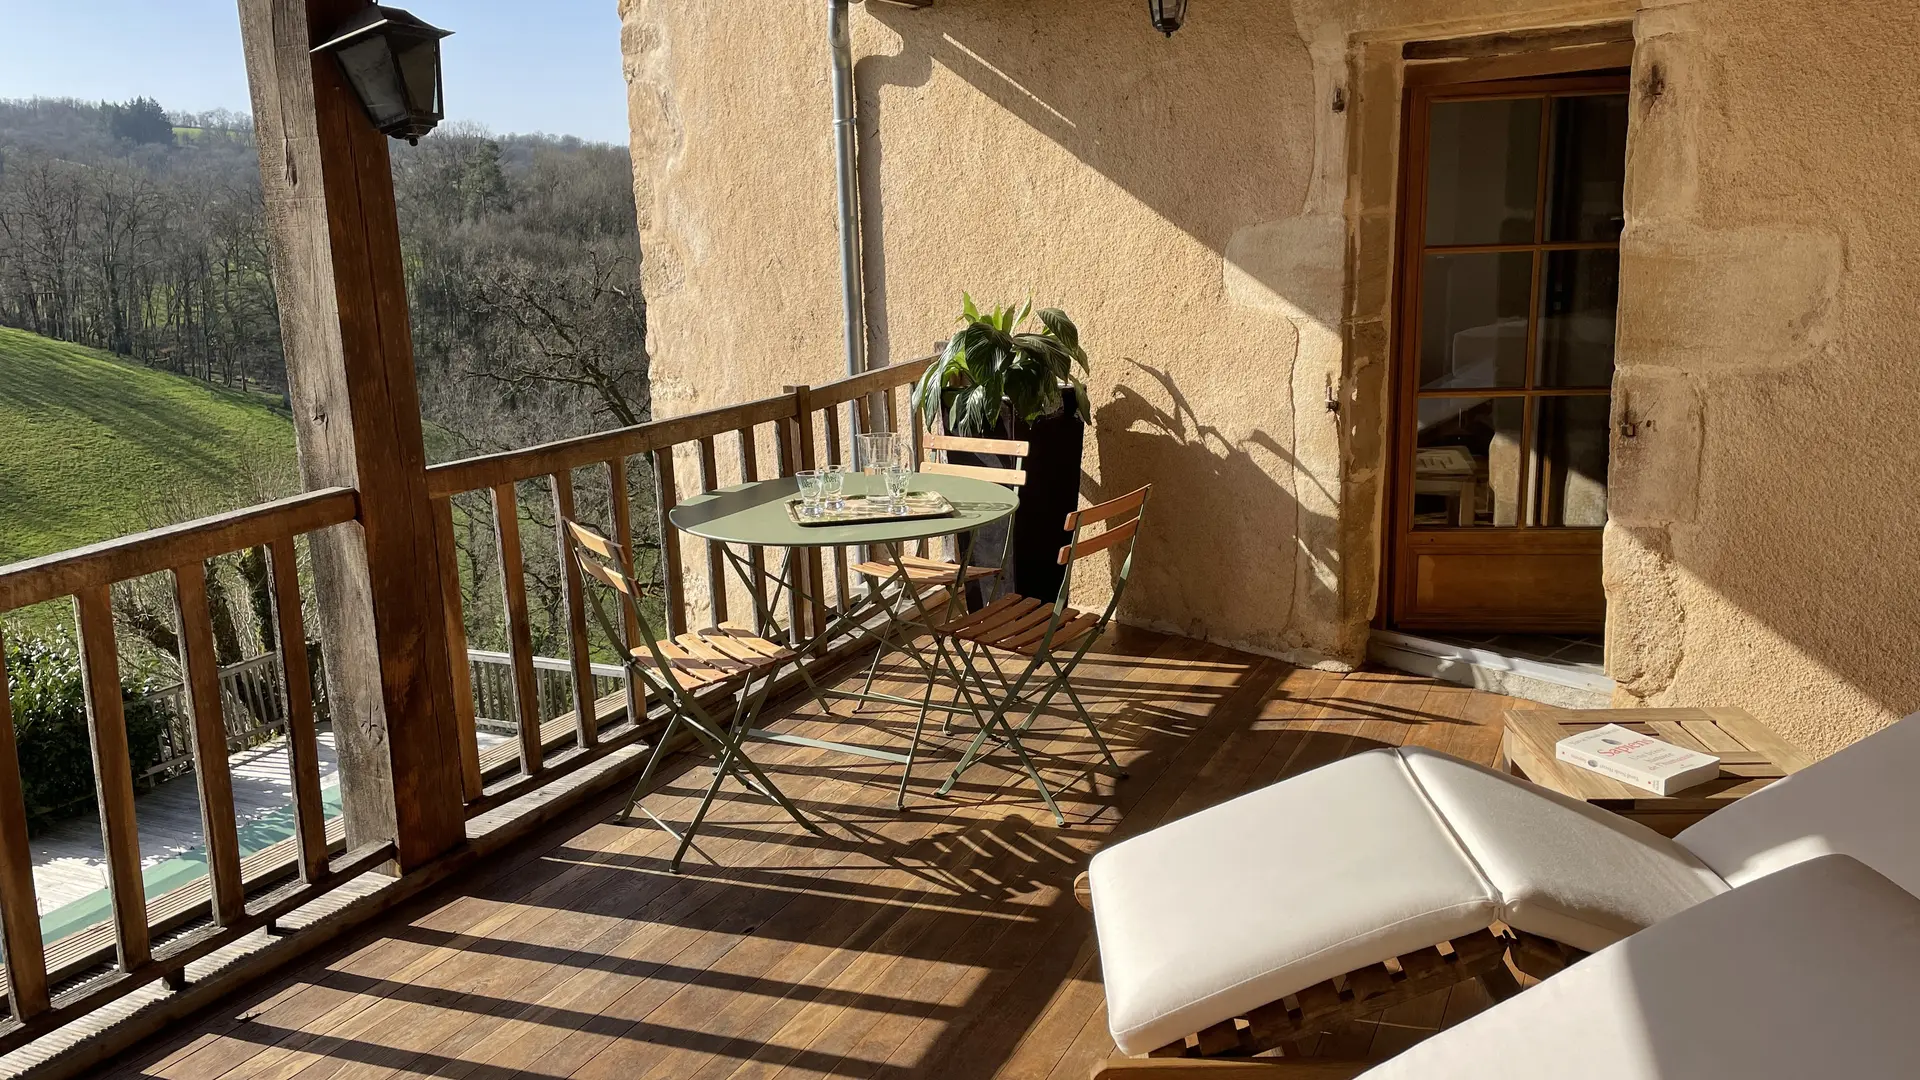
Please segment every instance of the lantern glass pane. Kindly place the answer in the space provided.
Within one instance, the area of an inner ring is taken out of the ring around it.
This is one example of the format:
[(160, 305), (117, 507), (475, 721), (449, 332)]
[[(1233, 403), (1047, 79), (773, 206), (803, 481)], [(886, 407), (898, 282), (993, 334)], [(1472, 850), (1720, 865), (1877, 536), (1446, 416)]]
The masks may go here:
[(437, 91), (438, 81), (436, 74), (438, 57), (437, 41), (429, 39), (417, 39), (400, 41), (398, 58), (400, 71), (404, 79), (407, 99), (414, 115), (441, 116), (442, 110)]
[(340, 59), (376, 127), (385, 130), (389, 125), (404, 122), (409, 114), (405, 93), (393, 56), (383, 38), (374, 37), (343, 47), (339, 53)]

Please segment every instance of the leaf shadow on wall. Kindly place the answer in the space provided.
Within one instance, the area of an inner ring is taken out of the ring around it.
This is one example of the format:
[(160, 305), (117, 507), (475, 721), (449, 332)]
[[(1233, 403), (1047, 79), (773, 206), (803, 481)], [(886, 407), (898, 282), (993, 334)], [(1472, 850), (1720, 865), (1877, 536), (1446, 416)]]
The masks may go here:
[[(1156, 485), (1135, 566), (1132, 598), (1153, 597), (1152, 610), (1184, 613), (1181, 629), (1193, 636), (1210, 636), (1210, 617), (1245, 609), (1249, 596), (1285, 597), (1284, 606), (1258, 617), (1259, 624), (1274, 628), (1275, 639), (1257, 643), (1280, 652), (1303, 644), (1278, 638), (1299, 610), (1333, 610), (1337, 597), (1327, 582), (1337, 575), (1312, 573), (1313, 567), (1336, 568), (1340, 554), (1322, 539), (1337, 535), (1330, 518), (1302, 508), (1296, 492), (1280, 482), (1275, 473), (1318, 484), (1286, 448), (1264, 431), (1236, 443), (1202, 420), (1170, 373), (1129, 359), (1127, 363), (1150, 380), (1164, 406), (1136, 388), (1122, 384), (1097, 411), (1093, 434), (1104, 476), (1083, 475), (1082, 488), (1090, 500), (1110, 499), (1150, 482)], [(1196, 562), (1211, 565), (1206, 573), (1188, 573)], [(1289, 547), (1297, 549), (1299, 558), (1287, 557)], [(1293, 579), (1258, 581), (1261, 576)]]

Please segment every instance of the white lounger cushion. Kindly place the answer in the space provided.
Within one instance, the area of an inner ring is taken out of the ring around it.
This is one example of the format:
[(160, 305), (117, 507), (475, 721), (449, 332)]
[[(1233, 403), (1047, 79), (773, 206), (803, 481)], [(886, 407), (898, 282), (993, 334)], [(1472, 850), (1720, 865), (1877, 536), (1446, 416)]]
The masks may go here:
[(1430, 751), (1407, 748), (1372, 751), (1344, 759), (1170, 823), (1104, 850), (1091, 861), (1091, 889), (1112, 1034), (1124, 1053), (1142, 1053), (1340, 974), (1501, 922), (1591, 951), (1725, 890), (1718, 877), (1673, 842), (1642, 827), (1507, 776)]
[(1920, 999), (1920, 901), (1869, 868), (1845, 856), (1826, 856), (1777, 873), (1710, 900), (1596, 954), (1548, 981), (1416, 1046), (1365, 1074), (1363, 1080), (1711, 1080), (1774, 1080), (1906, 1078), (1920, 1076), (1920, 1039), (1913, 1038), (1913, 1004)]
[(1500, 898), (1499, 918), (1510, 926), (1592, 952), (1727, 890), (1720, 877), (1680, 845), (1631, 820), (1498, 772), (1426, 749), (1404, 748), (1400, 751), (1423, 789)]
[(1915, 714), (1753, 795), (1687, 829), (1676, 839), (1735, 886), (1804, 860), (1830, 853), (1844, 853), (1859, 859), (1910, 892), (1920, 896), (1920, 714)]
[(1093, 858), (1090, 875), (1111, 1029), (1119, 1049), (1136, 1055), (1355, 967), (1487, 927), (1496, 914), (1493, 894), (1419, 790), (1399, 754), (1386, 749), (1357, 755), (1226, 802), (1106, 849)]

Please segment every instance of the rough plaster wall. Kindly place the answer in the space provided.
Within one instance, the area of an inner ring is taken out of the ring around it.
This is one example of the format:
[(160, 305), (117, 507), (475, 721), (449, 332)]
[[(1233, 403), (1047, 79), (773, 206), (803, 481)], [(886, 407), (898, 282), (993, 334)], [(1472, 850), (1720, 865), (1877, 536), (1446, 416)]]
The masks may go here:
[[(870, 347), (875, 362), (915, 358), (948, 333), (960, 294), (1062, 305), (1080, 322), (1095, 364), (1084, 492), (1097, 499), (1152, 481), (1157, 491), (1124, 616), (1139, 622), (1305, 661), (1356, 662), (1364, 653), (1377, 562), (1386, 313), (1366, 309), (1365, 289), (1383, 290), (1391, 268), (1350, 273), (1360, 223), (1349, 182), (1356, 36), (1440, 34), (1588, 19), (1620, 3), (1510, 0), (1212, 1), (1171, 41), (1151, 32), (1141, 11), (1085, 0), (944, 0), (924, 11), (865, 4), (854, 17)], [(657, 406), (665, 415), (757, 396), (786, 381), (824, 381), (840, 371), (823, 4), (691, 5), (659, 0), (622, 0)], [(1393, 152), (1389, 144), (1366, 225), (1377, 242), (1390, 236)], [(1077, 602), (1098, 606), (1108, 597), (1105, 575), (1082, 575)], [(1377, 112), (1396, 109), (1397, 82), (1373, 85)]]
[(784, 384), (825, 382), (843, 376), (824, 3), (687, 3), (680, 0), (620, 0), (628, 93), (656, 416), (669, 416), (776, 394)]
[[(1074, 0), (949, 0), (921, 12), (871, 5), (858, 25), (865, 222), (875, 352), (905, 359), (948, 331), (962, 288), (980, 297), (1061, 305), (1079, 322), (1093, 357), (1094, 428), (1089, 432), (1084, 495), (1097, 500), (1152, 482), (1156, 491), (1125, 613), (1132, 619), (1187, 634), (1315, 660), (1328, 650), (1337, 616), (1332, 541), (1339, 479), (1337, 428), (1322, 405), (1328, 380), (1338, 380), (1341, 231), (1337, 217), (1307, 212), (1316, 96), (1308, 52), (1292, 24), (1261, 2), (1218, 2), (1170, 41), (1152, 32), (1142, 13)], [(1104, 603), (1108, 582), (1098, 573), (1080, 577), (1079, 603)]]
[(1635, 435), (1614, 434), (1612, 518), (1606, 544), (1610, 658), (1620, 704), (1743, 706), (1808, 748), (1827, 753), (1920, 706), (1920, 491), (1920, 444), (1912, 437), (1920, 373), (1915, 357), (1919, 219), (1911, 211), (1920, 137), (1910, 106), (1920, 88), (1920, 8), (1856, 0), (1809, 6), (1794, 0), (1705, 0), (1647, 5), (1638, 24), (1615, 412)]

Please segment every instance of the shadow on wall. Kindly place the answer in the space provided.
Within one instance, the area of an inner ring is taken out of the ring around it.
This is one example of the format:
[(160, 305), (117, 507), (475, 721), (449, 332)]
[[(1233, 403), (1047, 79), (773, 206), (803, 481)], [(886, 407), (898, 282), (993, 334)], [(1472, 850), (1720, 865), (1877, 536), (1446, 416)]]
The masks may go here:
[[(928, 87), (936, 66), (951, 71), (1015, 119), (1038, 132), (1207, 248), (1225, 257), (1238, 229), (1299, 214), (1312, 164), (1313, 139), (1281, 122), (1254, 122), (1255, 115), (1290, 115), (1313, 98), (1313, 65), (1286, 9), (1254, 2), (1222, 4), (1169, 40), (1150, 28), (1143, 8), (1068, 0), (946, 0), (918, 10), (869, 3), (867, 13), (902, 39), (897, 54), (864, 56), (856, 62), (864, 264), (873, 355), (890, 356), (887, 314), (886, 204), (881, 187), (888, 152), (883, 92)], [(920, 200), (964, 199), (969, 179), (1007, 168), (994, 154), (1003, 135), (974, 116), (916, 117), (916, 123), (948, 123), (946, 144), (954, 191), (919, 189)], [(1029, 195), (1042, 210), (1050, 198), (1084, 199), (1084, 193), (1034, 190)], [(909, 342), (901, 355), (921, 355), (928, 343)]]
[[(1283, 634), (1300, 610), (1332, 610), (1339, 554), (1330, 547), (1316, 547), (1309, 538), (1335, 536), (1322, 515), (1303, 510), (1296, 495), (1275, 479), (1275, 461), (1292, 477), (1308, 476), (1287, 450), (1263, 431), (1237, 444), (1200, 420), (1171, 375), (1130, 359), (1127, 364), (1150, 379), (1169, 404), (1164, 408), (1133, 387), (1121, 385), (1097, 411), (1093, 435), (1106, 476), (1099, 480), (1083, 475), (1082, 487), (1092, 501), (1116, 497), (1149, 482), (1155, 487), (1125, 609), (1140, 609), (1139, 597), (1150, 596), (1162, 617), (1177, 617), (1188, 636), (1208, 637), (1208, 616), (1243, 608), (1248, 595), (1286, 597), (1284, 610), (1272, 612), (1265, 623)], [(1281, 653), (1305, 646), (1305, 641), (1276, 638), (1251, 643)], [(1223, 521), (1217, 510), (1220, 492), (1228, 492), (1241, 513)], [(1295, 573), (1302, 566), (1325, 568), (1325, 573)]]

